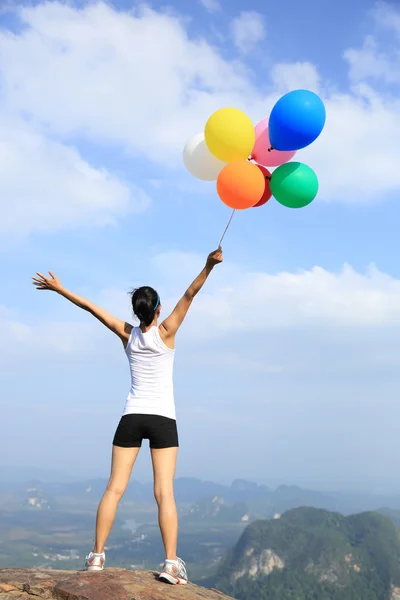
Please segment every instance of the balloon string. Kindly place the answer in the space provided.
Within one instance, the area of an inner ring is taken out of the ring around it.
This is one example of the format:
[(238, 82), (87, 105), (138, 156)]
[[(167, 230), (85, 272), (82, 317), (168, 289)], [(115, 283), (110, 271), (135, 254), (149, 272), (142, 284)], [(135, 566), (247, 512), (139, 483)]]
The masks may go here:
[(234, 209), (230, 218), (223, 234), (219, 243), (219, 247), (220, 247), (225, 236), (231, 223), (236, 210), (237, 209)]

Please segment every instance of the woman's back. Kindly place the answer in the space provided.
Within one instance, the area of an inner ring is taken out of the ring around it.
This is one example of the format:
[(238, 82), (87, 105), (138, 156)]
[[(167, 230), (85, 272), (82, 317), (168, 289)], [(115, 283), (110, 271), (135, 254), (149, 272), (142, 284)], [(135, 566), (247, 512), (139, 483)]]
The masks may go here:
[(150, 414), (164, 416), (172, 419), (176, 419), (173, 383), (173, 371), (175, 351), (167, 346), (162, 340), (157, 325), (144, 332), (138, 327), (133, 328), (125, 350), (128, 358), (131, 375), (131, 385), (123, 414)]

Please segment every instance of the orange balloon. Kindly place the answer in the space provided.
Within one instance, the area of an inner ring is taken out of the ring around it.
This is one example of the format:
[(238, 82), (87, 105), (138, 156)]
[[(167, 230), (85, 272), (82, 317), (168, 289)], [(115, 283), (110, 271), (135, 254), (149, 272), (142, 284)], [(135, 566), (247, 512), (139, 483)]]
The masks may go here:
[(233, 209), (243, 210), (252, 207), (260, 201), (265, 191), (265, 179), (261, 171), (258, 166), (248, 161), (243, 161), (239, 160), (227, 164), (221, 171), (217, 180), (217, 192), (222, 201), (228, 206)]

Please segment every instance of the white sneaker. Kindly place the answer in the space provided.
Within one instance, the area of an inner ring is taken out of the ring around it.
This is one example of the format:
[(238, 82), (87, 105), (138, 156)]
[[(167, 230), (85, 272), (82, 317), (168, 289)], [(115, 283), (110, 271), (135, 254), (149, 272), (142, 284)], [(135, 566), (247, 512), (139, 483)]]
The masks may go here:
[(105, 553), (100, 554), (96, 554), (92, 552), (91, 551), (87, 557), (86, 555), (85, 570), (95, 571), (99, 571), (104, 569), (105, 557)]
[(179, 558), (177, 561), (169, 561), (164, 563), (162, 571), (159, 576), (160, 580), (176, 585), (176, 584), (185, 585), (188, 583), (188, 578), (184, 561)]

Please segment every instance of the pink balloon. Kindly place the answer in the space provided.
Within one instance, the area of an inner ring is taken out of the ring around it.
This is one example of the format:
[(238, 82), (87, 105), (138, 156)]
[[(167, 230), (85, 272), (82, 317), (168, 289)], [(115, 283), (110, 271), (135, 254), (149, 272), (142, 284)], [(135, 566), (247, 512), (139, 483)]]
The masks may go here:
[(260, 164), (260, 165), (273, 167), (282, 165), (292, 159), (295, 155), (297, 151), (281, 151), (273, 150), (269, 152), (268, 150), (271, 146), (268, 130), (268, 125), (269, 119), (267, 118), (260, 122), (255, 128), (256, 138), (255, 146), (251, 155), (254, 161)]

